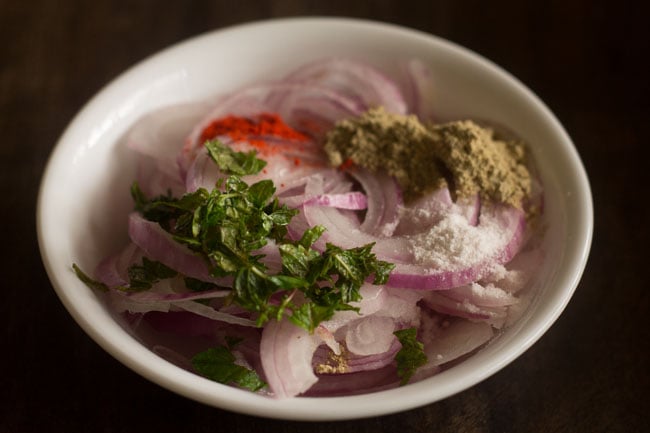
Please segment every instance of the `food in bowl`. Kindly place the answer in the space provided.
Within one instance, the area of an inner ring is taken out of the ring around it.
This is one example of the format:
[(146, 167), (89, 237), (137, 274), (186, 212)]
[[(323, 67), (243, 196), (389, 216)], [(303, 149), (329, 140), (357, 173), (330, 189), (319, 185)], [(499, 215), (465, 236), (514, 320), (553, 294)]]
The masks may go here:
[(146, 115), (129, 132), (128, 145), (138, 159), (138, 177), (132, 188), (134, 211), (128, 218), (130, 244), (101, 262), (91, 275), (74, 264), (78, 276), (92, 288), (105, 292), (106, 301), (115, 312), (124, 316), (133, 334), (162, 357), (210, 379), (274, 397), (349, 395), (391, 388), (434, 375), (475, 352), (518, 318), (531, 296), (528, 283), (541, 262), (543, 192), (524, 143), (504, 132), (467, 119), (439, 122), (426, 97), (430, 83), (425, 65), (415, 61), (404, 65), (410, 89), (403, 89), (382, 71), (353, 59), (329, 58), (305, 64), (278, 81), (253, 84), (208, 102), (169, 107)]

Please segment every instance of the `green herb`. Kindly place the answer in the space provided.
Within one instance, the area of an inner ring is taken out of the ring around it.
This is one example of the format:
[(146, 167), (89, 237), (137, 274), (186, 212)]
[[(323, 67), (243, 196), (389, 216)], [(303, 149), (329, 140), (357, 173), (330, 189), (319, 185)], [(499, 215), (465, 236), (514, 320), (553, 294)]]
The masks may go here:
[[(200, 189), (193, 193), (187, 194), (180, 199), (175, 198), (170, 195), (162, 195), (152, 199), (148, 200), (135, 181), (131, 188), (131, 194), (135, 204), (135, 210), (142, 214), (145, 219), (160, 223), (164, 228), (169, 229), (169, 223), (175, 220), (200, 205), (206, 198), (208, 194), (205, 189)], [(180, 221), (180, 225), (185, 221)]]
[(146, 257), (142, 257), (142, 265), (135, 264), (129, 267), (128, 272), (130, 282), (129, 285), (129, 289), (136, 291), (149, 290), (157, 281), (164, 279), (172, 278), (178, 275), (176, 271), (157, 261), (150, 260)]
[(400, 385), (406, 385), (417, 369), (427, 362), (427, 357), (424, 352), (424, 345), (416, 339), (417, 333), (416, 328), (408, 328), (396, 331), (394, 333), (402, 345), (402, 347), (396, 355), (395, 359), (397, 363), (398, 375), (401, 380)]
[(255, 174), (262, 170), (266, 165), (266, 161), (256, 158), (256, 152), (252, 151), (246, 153), (233, 151), (218, 140), (213, 140), (205, 142), (205, 146), (210, 156), (217, 164), (222, 172), (226, 174), (232, 174), (242, 176), (251, 174)]
[[(174, 270), (159, 262), (143, 257), (141, 265), (137, 264), (133, 264), (128, 268), (129, 282), (128, 286), (116, 286), (115, 289), (127, 292), (134, 291), (142, 291), (151, 289), (154, 284), (161, 280), (175, 277), (180, 274)], [(77, 264), (73, 264), (72, 267), (78, 278), (90, 288), (95, 290), (108, 291), (108, 286), (100, 281), (95, 280), (82, 271)], [(198, 291), (203, 290), (209, 290), (217, 286), (213, 284), (203, 282), (185, 277), (186, 286), (192, 290)], [(199, 283), (211, 286), (199, 289)]]
[[(319, 323), (332, 317), (335, 311), (356, 309), (349, 303), (362, 299), (359, 293), (360, 286), (374, 273), (374, 284), (384, 284), (393, 265), (379, 260), (371, 251), (373, 244), (346, 250), (328, 243), (323, 254), (311, 248), (325, 230), (321, 227), (314, 227), (307, 230), (297, 242), (287, 239), (287, 226), (298, 211), (279, 204), (272, 181), (266, 179), (248, 186), (237, 174), (233, 174), (220, 180), (212, 191), (200, 189), (179, 199), (162, 196), (148, 201), (135, 183), (131, 191), (138, 209), (146, 219), (160, 223), (174, 238), (204, 258), (209, 265), (211, 273), (214, 277), (234, 276), (230, 301), (256, 314), (258, 327), (272, 319), (280, 320), (286, 314), (295, 324), (312, 332)], [(265, 165), (251, 160), (251, 154), (236, 152), (216, 141), (206, 143), (211, 156), (224, 173), (255, 174)], [(279, 249), (282, 259), (282, 271), (273, 275), (260, 260), (264, 257), (255, 252), (267, 244), (272, 239)]]
[(233, 384), (252, 391), (257, 391), (265, 387), (266, 384), (255, 371), (246, 367), (236, 364), (236, 358), (231, 351), (236, 343), (233, 339), (227, 339), (226, 346), (219, 346), (211, 348), (199, 353), (192, 358), (191, 362), (195, 370), (203, 376), (214, 381), (225, 384)]
[(77, 264), (73, 263), (72, 267), (75, 273), (79, 279), (83, 282), (90, 288), (96, 290), (103, 291), (107, 291), (108, 287), (103, 283), (93, 279), (81, 270)]
[[(373, 244), (351, 249), (344, 249), (328, 243), (323, 253), (311, 248), (326, 230), (320, 226), (309, 228), (297, 242), (287, 238), (287, 226), (298, 211), (279, 204), (272, 180), (263, 180), (249, 185), (238, 176), (258, 173), (266, 164), (252, 153), (236, 152), (217, 141), (206, 142), (210, 155), (223, 172), (230, 175), (217, 181), (216, 187), (210, 192), (202, 188), (176, 199), (169, 194), (148, 199), (136, 183), (130, 188), (136, 210), (148, 220), (157, 222), (177, 240), (205, 259), (213, 277), (232, 276), (233, 280), (232, 292), (228, 301), (256, 314), (258, 327), (273, 319), (279, 320), (286, 315), (295, 324), (311, 332), (323, 321), (331, 318), (337, 310), (359, 310), (350, 304), (361, 299), (360, 288), (374, 273), (373, 284), (385, 284), (394, 265), (377, 259), (371, 251)], [(161, 263), (144, 258), (141, 265), (132, 265), (128, 271), (130, 282), (128, 287), (117, 287), (124, 291), (147, 290), (161, 279), (177, 277), (178, 273)], [(282, 259), (282, 271), (272, 274), (260, 259), (264, 257), (255, 251), (267, 245), (270, 239), (276, 244)], [(215, 285), (181, 275), (187, 288), (193, 291), (213, 290)], [(74, 265), (78, 277), (91, 288), (107, 290), (105, 285), (90, 278)]]

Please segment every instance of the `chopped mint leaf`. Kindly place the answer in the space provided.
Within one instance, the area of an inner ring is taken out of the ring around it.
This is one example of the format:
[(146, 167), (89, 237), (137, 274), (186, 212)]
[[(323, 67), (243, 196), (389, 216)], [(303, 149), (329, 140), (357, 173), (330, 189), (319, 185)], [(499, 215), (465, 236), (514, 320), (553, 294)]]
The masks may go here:
[(417, 340), (417, 332), (416, 328), (409, 328), (396, 331), (394, 333), (402, 345), (402, 347), (398, 352), (395, 357), (397, 363), (398, 375), (401, 379), (400, 385), (406, 385), (417, 369), (427, 362), (427, 357), (424, 352), (424, 347), (422, 343)]
[(311, 227), (306, 230), (305, 231), (298, 242), (298, 246), (299, 245), (306, 249), (311, 247), (322, 235), (326, 230), (324, 226), (316, 225), (318, 226)]
[(174, 277), (179, 274), (174, 270), (159, 262), (143, 257), (142, 260), (142, 265), (135, 264), (130, 266), (128, 269), (129, 280), (130, 280), (129, 286), (130, 290), (135, 290), (140, 291), (150, 289), (157, 281)]
[(270, 180), (263, 180), (251, 185), (248, 189), (248, 196), (252, 203), (256, 206), (264, 206), (271, 200), (276, 189), (272, 181)]
[[(207, 150), (222, 172), (229, 175), (218, 180), (212, 192), (202, 188), (178, 198), (173, 197), (169, 194), (148, 199), (136, 182), (130, 189), (136, 209), (146, 219), (157, 223), (172, 236), (175, 241), (184, 245), (204, 259), (213, 277), (233, 277), (232, 293), (227, 300), (255, 314), (257, 326), (262, 326), (269, 320), (280, 320), (286, 316), (294, 323), (311, 332), (323, 321), (331, 318), (336, 311), (357, 309), (349, 303), (361, 300), (360, 288), (373, 274), (375, 284), (384, 284), (394, 265), (378, 260), (371, 251), (373, 244), (347, 250), (328, 243), (324, 252), (316, 251), (313, 246), (326, 229), (318, 226), (307, 229), (297, 242), (288, 238), (287, 226), (299, 211), (280, 204), (272, 180), (264, 180), (248, 185), (240, 176), (257, 173), (264, 167), (265, 162), (257, 158), (254, 152), (244, 153), (234, 151), (215, 139), (206, 143)], [(160, 279), (176, 277), (178, 272), (158, 262), (144, 258), (142, 265), (133, 265), (128, 270), (130, 281), (129, 287), (118, 287), (122, 290), (148, 290)], [(263, 256), (258, 251), (272, 240), (279, 250), (283, 268), (278, 272), (270, 272), (262, 261)], [(194, 291), (209, 290), (217, 286), (182, 275), (188, 289)], [(78, 277), (91, 287), (107, 290), (106, 286), (94, 281), (75, 267)]]
[(266, 165), (266, 161), (257, 158), (254, 151), (246, 153), (233, 151), (231, 148), (226, 146), (218, 140), (212, 140), (205, 143), (207, 149), (210, 156), (215, 162), (223, 173), (228, 174), (232, 174), (241, 176), (255, 174), (259, 173)]
[(77, 264), (73, 264), (72, 267), (74, 271), (78, 278), (90, 288), (94, 290), (107, 291), (108, 289), (107, 285), (90, 277), (85, 273), (81, 270)]
[(131, 194), (135, 204), (135, 210), (139, 212), (148, 220), (160, 223), (165, 229), (169, 229), (171, 222), (176, 221), (176, 226), (183, 226), (191, 223), (191, 219), (188, 221), (187, 213), (192, 211), (202, 204), (208, 195), (208, 193), (205, 189), (201, 188), (194, 192), (186, 194), (180, 199), (175, 198), (170, 195), (162, 195), (148, 200), (135, 181), (131, 188)]
[(226, 342), (228, 347), (220, 346), (208, 349), (196, 355), (190, 360), (196, 372), (209, 379), (224, 384), (233, 384), (252, 391), (257, 391), (265, 387), (266, 384), (255, 371), (246, 367), (236, 363), (236, 357), (232, 354), (232, 349), (237, 340), (231, 340)]
[(318, 324), (331, 318), (337, 309), (344, 309), (342, 308), (336, 308), (340, 306), (335, 303), (328, 305), (319, 305), (313, 302), (309, 302), (301, 305), (293, 310), (292, 314), (289, 319), (294, 324), (312, 332)]

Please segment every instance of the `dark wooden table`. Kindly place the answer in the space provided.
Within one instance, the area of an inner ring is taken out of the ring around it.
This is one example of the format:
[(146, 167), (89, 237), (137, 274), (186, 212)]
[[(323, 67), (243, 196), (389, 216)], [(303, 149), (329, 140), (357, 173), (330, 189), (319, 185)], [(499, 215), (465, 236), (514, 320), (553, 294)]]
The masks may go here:
[[(650, 71), (643, 60), (650, 54), (647, 14), (633, 6), (642, 2), (562, 1), (545, 2), (448, 0), (419, 2), (330, 0), (326, 2), (270, 1), (125, 2), (95, 1), (0, 0), (0, 196), (2, 237), (0, 323), (0, 432), (167, 432), (398, 432), (650, 432), (650, 357), (650, 285), (647, 279), (650, 238), (648, 139), (650, 112)], [(141, 378), (106, 354), (73, 321), (54, 294), (41, 263), (35, 233), (35, 202), (40, 178), (51, 149), (69, 120), (96, 91), (130, 65), (171, 44), (197, 34), (241, 22), (292, 15), (342, 15), (388, 21), (446, 37), (492, 59), (529, 85), (555, 112), (573, 138), (590, 176), (595, 206), (595, 232), (590, 259), (582, 281), (564, 314), (539, 342), (511, 365), (477, 386), (441, 402), (407, 412), (374, 419), (318, 424), (274, 421), (226, 412), (187, 400)]]

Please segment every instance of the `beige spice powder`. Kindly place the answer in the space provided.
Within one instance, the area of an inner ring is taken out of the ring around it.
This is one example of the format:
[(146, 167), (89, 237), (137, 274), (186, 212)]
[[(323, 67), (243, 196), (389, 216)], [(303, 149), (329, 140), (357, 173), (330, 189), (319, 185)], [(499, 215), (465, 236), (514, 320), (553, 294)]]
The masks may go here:
[(338, 122), (328, 135), (325, 144), (325, 149), (332, 165), (338, 166), (349, 160), (372, 171), (384, 170), (396, 179), (403, 191), (406, 202), (412, 200), (440, 187), (449, 186), (452, 195), (465, 197), (479, 193), (484, 198), (521, 207), (523, 199), (530, 194), (531, 186), (530, 174), (526, 166), (526, 150), (523, 142), (498, 140), (491, 129), (482, 127), (471, 121), (459, 121), (436, 125), (424, 125), (413, 115), (397, 115), (380, 107), (369, 110), (359, 117)]
[(471, 121), (465, 120), (431, 127), (436, 155), (449, 171), (454, 183), (453, 192), (459, 196), (468, 196), (478, 193), (500, 203), (505, 203), (520, 207), (523, 200), (530, 194), (531, 188), (530, 174), (526, 166), (526, 155), (524, 142), (518, 141), (507, 141), (496, 139), (493, 130), (482, 127)]

